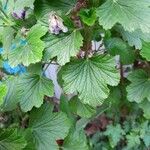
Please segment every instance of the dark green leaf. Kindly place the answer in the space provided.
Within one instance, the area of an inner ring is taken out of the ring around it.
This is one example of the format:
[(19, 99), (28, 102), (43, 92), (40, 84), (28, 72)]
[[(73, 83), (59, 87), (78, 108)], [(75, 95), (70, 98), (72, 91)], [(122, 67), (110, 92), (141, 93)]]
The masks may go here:
[(21, 76), (20, 75), (19, 82), (17, 85), (17, 88), (21, 90), (21, 92), (20, 97), (21, 95), (19, 102), (20, 100), (20, 105), (22, 110), (26, 112), (27, 111), (31, 110), (33, 106), (38, 107), (40, 107), (43, 103), (43, 99), (45, 95), (52, 97), (54, 93), (53, 85), (52, 81), (48, 79), (37, 74), (25, 74)]
[(44, 40), (46, 43), (46, 48), (44, 56), (46, 60), (48, 59), (52, 59), (52, 58), (57, 56), (57, 60), (60, 65), (64, 65), (66, 63), (70, 61), (70, 57), (75, 56), (79, 53), (80, 49), (80, 48), (83, 44), (83, 38), (80, 32), (76, 30), (70, 34), (66, 36), (60, 37), (55, 35), (51, 35), (47, 36)]
[(16, 48), (11, 51), (8, 56), (9, 62), (12, 66), (17, 66), (17, 65), (22, 63), (23, 65), (28, 66), (32, 63), (36, 63), (40, 61), (41, 60), (43, 55), (43, 51), (45, 47), (45, 45), (43, 41), (40, 38), (46, 34), (47, 30), (46, 28), (37, 24), (38, 25), (33, 26), (30, 30), (26, 38), (27, 39), (23, 39), (25, 43), (26, 44), (18, 44)]
[(108, 48), (109, 53), (113, 56), (119, 55), (121, 60), (121, 63), (124, 64), (129, 64), (133, 63), (135, 59), (135, 55), (133, 49), (130, 48), (132, 47), (130, 47), (123, 41), (119, 38), (112, 38), (108, 40), (106, 40), (105, 45), (107, 50)]
[(18, 133), (17, 129), (0, 129), (0, 150), (22, 150), (26, 145), (26, 141), (24, 137), (20, 134)]
[(150, 85), (150, 78), (148, 74), (143, 70), (137, 70), (135, 71), (128, 76), (128, 80), (132, 83), (127, 87), (127, 92), (128, 92), (127, 96), (128, 100), (133, 102), (134, 101), (138, 103), (142, 102), (146, 97), (150, 102), (150, 91), (149, 93)]
[(70, 126), (70, 122), (66, 115), (64, 113), (60, 112), (53, 113), (53, 106), (47, 103), (43, 105), (38, 109), (34, 109), (31, 114), (30, 125), (31, 130), (32, 128), (32, 133), (36, 147), (37, 150), (42, 150), (42, 149), (46, 150), (50, 150), (50, 149), (54, 150), (58, 150), (58, 146), (56, 142), (56, 140), (63, 139), (66, 137), (69, 131)]
[(79, 92), (79, 99), (84, 103), (93, 106), (101, 105), (106, 98), (108, 97), (109, 93), (109, 89), (107, 86), (107, 84), (112, 86), (116, 86), (119, 82), (120, 78), (119, 72), (115, 69), (115, 62), (113, 57), (102, 55), (101, 56), (97, 56), (90, 58), (72, 61), (62, 68), (62, 78), (64, 81), (64, 89), (66, 93), (70, 93)]
[(99, 18), (99, 22), (104, 28), (105, 29), (111, 29), (116, 23), (120, 23), (124, 28), (124, 29), (129, 31), (133, 31), (136, 29), (140, 29), (144, 32), (150, 32), (150, 6), (149, 8), (150, 1), (148, 0), (108, 0), (106, 2), (97, 9), (97, 14)]

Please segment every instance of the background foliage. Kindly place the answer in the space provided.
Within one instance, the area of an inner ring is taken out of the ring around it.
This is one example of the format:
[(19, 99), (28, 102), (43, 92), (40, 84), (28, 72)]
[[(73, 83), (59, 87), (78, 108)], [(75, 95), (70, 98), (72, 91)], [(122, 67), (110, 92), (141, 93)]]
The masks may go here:
[[(146, 150), (150, 149), (150, 48), (150, 0), (56, 0), (0, 0), (0, 150), (7, 150), (79, 150)], [(59, 66), (57, 77), (59, 83), (63, 91), (60, 99), (56, 99), (55, 95), (54, 82), (47, 77), (45, 73), (51, 64)]]

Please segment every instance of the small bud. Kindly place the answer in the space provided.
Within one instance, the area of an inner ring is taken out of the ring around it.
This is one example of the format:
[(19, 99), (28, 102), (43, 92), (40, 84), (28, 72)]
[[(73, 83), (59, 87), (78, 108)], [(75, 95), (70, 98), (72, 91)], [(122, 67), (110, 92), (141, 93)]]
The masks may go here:
[(64, 26), (62, 18), (61, 18), (54, 13), (56, 12), (51, 12), (49, 15), (49, 21), (48, 19), (49, 27), (49, 31), (54, 34), (56, 34), (56, 35), (60, 33), (61, 31), (65, 33), (68, 32), (68, 28), (65, 26)]

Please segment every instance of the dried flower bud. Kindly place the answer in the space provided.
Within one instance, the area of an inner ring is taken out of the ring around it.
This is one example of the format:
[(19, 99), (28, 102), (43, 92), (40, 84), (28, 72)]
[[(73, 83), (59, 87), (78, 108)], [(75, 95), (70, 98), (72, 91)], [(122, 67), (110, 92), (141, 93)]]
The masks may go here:
[(65, 33), (68, 32), (68, 28), (65, 26), (64, 26), (62, 18), (61, 18), (54, 13), (56, 12), (51, 12), (49, 15), (49, 21), (48, 19), (49, 27), (49, 31), (54, 34), (56, 34), (56, 35), (60, 33), (61, 31)]

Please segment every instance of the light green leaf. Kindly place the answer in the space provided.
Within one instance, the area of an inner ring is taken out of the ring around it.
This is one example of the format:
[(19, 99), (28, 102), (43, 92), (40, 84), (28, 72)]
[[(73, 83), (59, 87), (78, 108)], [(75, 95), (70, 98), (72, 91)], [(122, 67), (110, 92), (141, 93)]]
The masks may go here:
[(105, 29), (111, 29), (116, 23), (120, 23), (124, 28), (124, 29), (129, 31), (133, 31), (136, 29), (140, 29), (144, 32), (150, 32), (150, 7), (149, 9), (150, 0), (111, 0), (107, 0), (106, 2), (97, 9), (97, 14), (99, 18), (99, 22), (104, 28)]
[(137, 149), (141, 142), (140, 140), (140, 137), (137, 133), (131, 132), (130, 134), (126, 135), (127, 141), (127, 148), (129, 149), (136, 148), (137, 146)]
[(54, 0), (36, 0), (34, 4), (35, 8), (35, 13), (37, 17), (41, 17), (46, 14), (50, 12), (51, 11), (60, 11), (67, 12), (72, 9), (75, 5), (77, 1), (78, 0), (65, 0), (65, 3), (64, 0), (56, 0), (58, 1)]
[(27, 39), (23, 39), (24, 43), (25, 44), (20, 44), (14, 49), (9, 53), (8, 57), (10, 65), (15, 66), (22, 63), (23, 65), (28, 66), (32, 63), (36, 63), (40, 61), (41, 61), (43, 54), (42, 54), (45, 47), (45, 45), (43, 41), (40, 38), (46, 34), (47, 30), (46, 28), (37, 24), (38, 25), (33, 26), (30, 30), (26, 38)]
[(94, 24), (97, 18), (96, 11), (95, 9), (82, 9), (79, 13), (79, 15), (82, 21), (89, 26), (95, 25)]
[(4, 98), (5, 97), (7, 92), (7, 88), (6, 84), (0, 83), (0, 107), (3, 102)]
[(25, 74), (21, 76), (20, 75), (19, 82), (17, 85), (17, 88), (20, 89), (21, 93), (20, 94), (20, 105), (22, 110), (26, 112), (31, 110), (33, 106), (38, 107), (40, 107), (42, 105), (44, 96), (46, 95), (52, 97), (54, 93), (53, 85), (51, 80), (48, 79), (37, 74)]
[(117, 126), (109, 125), (108, 124), (107, 129), (104, 133), (104, 135), (105, 135), (109, 137), (109, 141), (112, 148), (114, 148), (123, 137), (123, 136), (125, 133), (123, 129), (121, 128), (120, 124), (115, 125)]
[(11, 14), (13, 11), (14, 6), (15, 2), (14, 0), (1, 0), (3, 10), (4, 10), (7, 15), (11, 15)]
[(18, 133), (17, 129), (0, 129), (0, 150), (22, 150), (26, 145), (26, 141), (24, 137), (20, 134)]
[(2, 40), (4, 52), (4, 58), (6, 55), (6, 58), (9, 53), (11, 49), (13, 38), (14, 40), (14, 34), (15, 32), (13, 28), (9, 27), (5, 27), (3, 30), (2, 35)]
[(147, 100), (145, 100), (139, 104), (139, 107), (143, 110), (144, 114), (143, 114), (146, 119), (150, 119), (150, 102)]
[(102, 56), (97, 56), (90, 58), (85, 59), (75, 60), (67, 64), (66, 66), (62, 67), (62, 78), (64, 81), (64, 89), (66, 93), (70, 93), (79, 92), (79, 99), (84, 103), (93, 106), (101, 105), (106, 98), (108, 97), (109, 93), (109, 89), (107, 86), (107, 84), (112, 86), (116, 86), (119, 82), (120, 78), (119, 72), (115, 69), (115, 59), (109, 56), (101, 55)]
[(85, 104), (81, 103), (77, 96), (73, 97), (69, 102), (69, 105), (70, 107), (73, 112), (74, 113), (84, 118), (89, 118), (94, 114), (96, 113), (96, 109), (92, 107), (87, 104)]
[(141, 51), (140, 54), (149, 61), (150, 61), (150, 41), (148, 44), (147, 42), (143, 42), (143, 46)]
[(60, 65), (64, 65), (66, 63), (70, 61), (70, 57), (75, 56), (77, 55), (80, 50), (80, 48), (83, 44), (83, 38), (80, 32), (76, 30), (70, 34), (66, 36), (60, 37), (55, 35), (51, 35), (47, 36), (48, 37), (43, 40), (46, 42), (46, 48), (45, 53), (44, 55), (45, 59), (50, 59), (57, 56), (57, 61)]
[(121, 63), (124, 64), (130, 64), (134, 62), (135, 56), (133, 49), (130, 49), (132, 48), (128, 46), (124, 41), (119, 38), (112, 38), (107, 40), (106, 39), (105, 44), (106, 48), (112, 56), (114, 56), (119, 55), (120, 57)]
[(150, 85), (150, 78), (148, 74), (143, 70), (139, 69), (141, 70), (137, 70), (132, 73), (128, 76), (128, 80), (132, 83), (127, 87), (127, 94), (128, 92), (127, 96), (128, 100), (132, 102), (134, 101), (138, 103), (142, 102), (146, 97), (150, 102), (150, 91), (149, 93)]
[(18, 78), (9, 78), (7, 85), (8, 89), (6, 96), (4, 99), (4, 101), (2, 105), (2, 110), (5, 111), (11, 111), (16, 108), (18, 103), (20, 99), (20, 89), (17, 89), (16, 86), (18, 82)]
[(35, 0), (16, 0), (14, 7), (14, 11), (17, 12), (15, 11), (20, 11), (24, 9), (25, 7), (34, 8), (33, 4)]
[(126, 31), (122, 28), (124, 27), (118, 26), (117, 25), (116, 29), (119, 33), (120, 32), (124, 40), (127, 41), (130, 46), (135, 46), (136, 49), (142, 49), (142, 40), (146, 41), (146, 42), (150, 41), (150, 34), (148, 33), (144, 33), (140, 30), (138, 29), (132, 32)]
[(144, 122), (140, 124), (140, 137), (144, 142), (144, 143), (148, 149), (150, 145), (150, 125), (148, 120), (147, 120), (145, 121)]
[(39, 109), (34, 109), (32, 113), (31, 112), (31, 117), (29, 125), (31, 127), (35, 145), (37, 150), (50, 150), (50, 149), (54, 150), (58, 150), (58, 146), (56, 142), (56, 140), (60, 139), (64, 139), (67, 135), (69, 131), (70, 127), (70, 123), (67, 117), (64, 113), (60, 112), (53, 113), (53, 106), (47, 103), (47, 104), (42, 105)]

